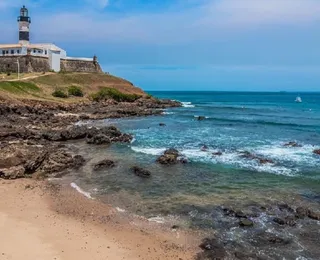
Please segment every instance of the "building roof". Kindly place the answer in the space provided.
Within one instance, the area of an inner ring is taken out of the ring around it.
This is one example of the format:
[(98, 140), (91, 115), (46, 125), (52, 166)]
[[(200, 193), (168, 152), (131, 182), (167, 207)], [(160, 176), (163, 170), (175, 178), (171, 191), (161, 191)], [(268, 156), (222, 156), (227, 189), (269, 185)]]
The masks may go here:
[(18, 48), (22, 47), (22, 44), (0, 44), (0, 48)]
[(25, 47), (33, 49), (48, 49), (54, 51), (62, 51), (64, 50), (55, 45), (50, 43), (43, 43), (31, 44), (25, 45), (17, 43), (18, 44), (0, 44), (0, 49), (14, 48), (18, 48)]

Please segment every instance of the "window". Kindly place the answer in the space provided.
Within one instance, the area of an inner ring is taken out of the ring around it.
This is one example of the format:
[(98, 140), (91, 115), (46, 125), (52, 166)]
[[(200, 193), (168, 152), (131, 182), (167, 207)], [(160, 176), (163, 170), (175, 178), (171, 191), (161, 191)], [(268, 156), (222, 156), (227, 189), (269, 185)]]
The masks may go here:
[(40, 51), (39, 49), (38, 53), (42, 53), (41, 49)]
[(17, 54), (21, 53), (20, 52), (20, 50), (17, 50)]
[(6, 54), (5, 50), (2, 50), (2, 55), (5, 55)]
[(14, 54), (14, 50), (11, 50), (11, 54)]
[(45, 50), (45, 55), (47, 55), (47, 50)]
[(9, 51), (6, 51), (6, 54), (9, 54)]

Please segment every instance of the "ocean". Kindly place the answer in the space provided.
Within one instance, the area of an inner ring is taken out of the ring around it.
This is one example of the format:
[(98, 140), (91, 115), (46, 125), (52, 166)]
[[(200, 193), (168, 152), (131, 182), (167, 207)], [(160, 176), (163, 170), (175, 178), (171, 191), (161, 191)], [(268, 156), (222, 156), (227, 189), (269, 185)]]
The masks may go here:
[[(108, 203), (132, 213), (145, 216), (151, 220), (155, 219), (160, 222), (177, 223), (186, 228), (201, 230), (217, 230), (221, 241), (241, 240), (243, 245), (258, 251), (273, 260), (285, 255), (288, 259), (316, 259), (320, 254), (320, 250), (308, 240), (299, 239), (299, 235), (302, 231), (311, 234), (316, 229), (315, 237), (319, 237), (319, 224), (315, 222), (299, 222), (300, 228), (284, 231), (295, 242), (281, 249), (276, 248), (271, 252), (269, 247), (252, 246), (252, 240), (258, 230), (283, 235), (284, 230), (279, 230), (272, 221), (272, 217), (258, 210), (257, 216), (252, 218), (255, 224), (255, 231), (248, 232), (238, 227), (235, 219), (226, 217), (221, 209), (227, 207), (244, 211), (271, 207), (273, 215), (282, 216), (284, 211), (275, 209), (276, 205), (284, 204), (293, 209), (302, 205), (310, 207), (316, 210), (320, 210), (320, 156), (313, 153), (314, 149), (320, 149), (320, 93), (302, 93), (196, 92), (149, 92), (156, 97), (181, 101), (184, 107), (168, 109), (160, 116), (141, 117), (125, 119), (108, 119), (92, 123), (97, 126), (108, 125), (115, 125), (125, 132), (130, 133), (135, 137), (131, 144), (117, 144), (108, 148), (84, 146), (82, 153), (93, 163), (105, 158), (113, 159), (118, 163), (116, 168), (94, 173), (87, 167), (72, 176), (73, 180), (86, 191)], [(156, 158), (169, 148), (176, 148), (190, 163), (170, 166), (163, 166), (156, 163)], [(151, 170), (152, 178), (142, 179), (131, 173), (130, 169), (134, 164)], [(302, 103), (294, 102), (298, 94), (302, 99)], [(296, 145), (287, 145), (292, 141)]]

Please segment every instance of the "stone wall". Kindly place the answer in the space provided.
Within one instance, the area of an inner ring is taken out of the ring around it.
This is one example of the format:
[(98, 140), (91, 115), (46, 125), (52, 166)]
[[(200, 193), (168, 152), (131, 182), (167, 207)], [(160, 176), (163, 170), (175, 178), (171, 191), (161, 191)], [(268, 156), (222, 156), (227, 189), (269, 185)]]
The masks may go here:
[[(17, 59), (19, 58), (20, 69), (20, 73), (42, 72), (46, 72), (50, 71), (50, 66), (49, 59), (45, 57), (38, 57), (27, 55), (25, 56), (0, 56), (0, 73), (17, 73), (18, 71)], [(90, 61), (71, 59), (61, 59), (61, 71), (70, 72), (96, 72), (100, 73), (102, 70), (98, 62), (94, 60)]]
[(46, 72), (50, 71), (50, 67), (48, 58), (42, 57), (37, 57), (31, 56), (25, 55), (27, 56), (0, 56), (0, 73), (16, 73), (18, 72), (18, 68), (17, 59), (19, 58), (20, 69), (20, 73), (42, 72)]
[(91, 61), (80, 60), (74, 59), (61, 59), (61, 71), (70, 72), (96, 72), (100, 73), (103, 71), (102, 70), (98, 62), (93, 60)]

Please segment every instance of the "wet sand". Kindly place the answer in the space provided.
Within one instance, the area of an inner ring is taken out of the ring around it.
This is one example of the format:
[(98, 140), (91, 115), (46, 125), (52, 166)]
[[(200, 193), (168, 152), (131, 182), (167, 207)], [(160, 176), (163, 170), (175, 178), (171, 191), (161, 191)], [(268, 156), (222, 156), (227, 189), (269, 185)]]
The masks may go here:
[(110, 259), (114, 260), (121, 259), (193, 259), (197, 249), (190, 246), (196, 244), (197, 239), (180, 231), (173, 231), (141, 218), (125, 216), (111, 207), (96, 200), (90, 200), (71, 188), (58, 186), (46, 182), (24, 179), (12, 181), (0, 180), (0, 259), (7, 260), (35, 260), (94, 259)]

